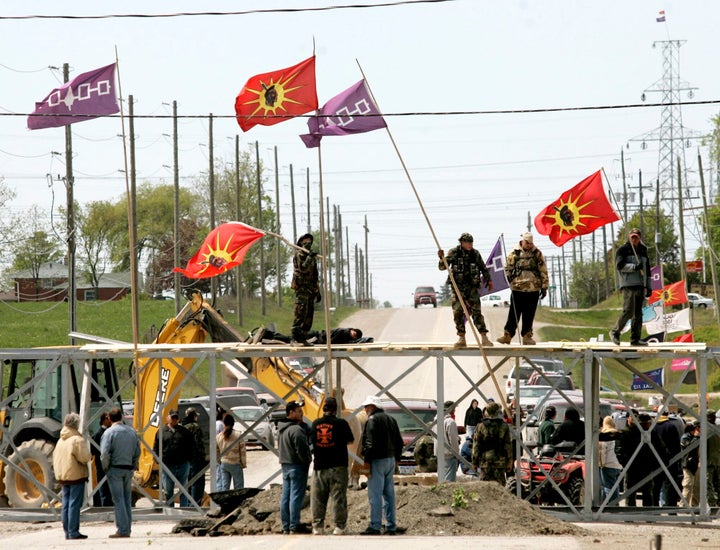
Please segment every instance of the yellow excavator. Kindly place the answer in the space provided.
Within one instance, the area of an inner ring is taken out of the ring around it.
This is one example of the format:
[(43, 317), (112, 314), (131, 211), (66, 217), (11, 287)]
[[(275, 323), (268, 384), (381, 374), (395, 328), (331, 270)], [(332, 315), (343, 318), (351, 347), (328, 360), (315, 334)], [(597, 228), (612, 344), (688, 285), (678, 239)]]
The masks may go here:
[[(179, 395), (178, 386), (186, 377), (196, 359), (191, 357), (184, 358), (179, 355), (170, 359), (139, 359), (136, 368), (137, 381), (133, 423), (142, 440), (139, 467), (134, 479), (139, 486), (154, 499), (157, 495), (159, 483), (158, 466), (152, 451), (156, 435), (165, 418), (166, 411), (178, 408)], [(284, 401), (293, 400), (303, 400), (305, 416), (311, 421), (322, 415), (325, 392), (316, 386), (312, 378), (290, 367), (279, 357), (238, 358), (237, 365), (243, 365), (247, 370), (244, 376), (251, 376)], [(242, 342), (246, 340), (209, 304), (198, 293), (194, 293), (182, 311), (163, 325), (154, 343), (179, 345), (205, 342), (208, 336), (215, 342)], [(354, 418), (349, 422), (359, 436), (359, 421)], [(222, 405), (222, 399), (218, 397), (218, 403)]]

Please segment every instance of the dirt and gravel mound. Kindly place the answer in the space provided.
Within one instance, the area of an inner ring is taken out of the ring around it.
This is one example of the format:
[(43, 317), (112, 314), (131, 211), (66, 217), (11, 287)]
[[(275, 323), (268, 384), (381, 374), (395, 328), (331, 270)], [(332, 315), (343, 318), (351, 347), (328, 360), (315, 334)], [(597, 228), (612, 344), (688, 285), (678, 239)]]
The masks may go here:
[[(462, 483), (446, 483), (431, 486), (411, 485), (396, 486), (396, 497), (398, 532), (416, 536), (440, 536), (444, 535), (515, 536), (560, 535), (579, 536), (588, 535), (587, 531), (571, 523), (566, 523), (542, 512), (512, 495), (495, 483), (477, 481)], [(245, 501), (239, 517), (230, 525), (223, 525), (218, 531), (231, 535), (258, 535), (282, 532), (279, 508), (281, 488), (278, 484)], [(369, 506), (366, 490), (358, 491), (348, 491), (348, 534), (357, 534), (369, 526)], [(301, 521), (310, 527), (312, 519), (308, 492), (301, 515)], [(332, 506), (326, 516), (326, 527), (332, 531)]]

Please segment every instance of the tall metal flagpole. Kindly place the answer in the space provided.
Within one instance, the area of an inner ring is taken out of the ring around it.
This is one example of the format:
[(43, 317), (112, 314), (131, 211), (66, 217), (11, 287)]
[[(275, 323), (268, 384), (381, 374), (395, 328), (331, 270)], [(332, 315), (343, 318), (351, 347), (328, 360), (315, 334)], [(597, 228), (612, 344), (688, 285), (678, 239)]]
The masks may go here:
[[(386, 123), (386, 130), (398, 157), (427, 224), (438, 250), (442, 249), (415, 185), (388, 125)], [(473, 334), (480, 350), (488, 372), (493, 382), (496, 391), (498, 395), (502, 395), (502, 391), (484, 350), (480, 342), (480, 337), (473, 322), (469, 322)], [(469, 320), (472, 318), (463, 299), (456, 282), (448, 265), (445, 257), (443, 256), (442, 260), (449, 275), (449, 279), (463, 310), (465, 317)], [(367, 85), (368, 90), (373, 101), (378, 108), (378, 112), (383, 116), (370, 85), (358, 60), (356, 60), (360, 71)], [(503, 401), (503, 408), (509, 412), (507, 406)]]
[(134, 352), (134, 362), (137, 364), (139, 333), (138, 325), (137, 286), (137, 261), (134, 246), (136, 240), (135, 229), (133, 225), (131, 215), (132, 215), (128, 160), (123, 102), (119, 62), (118, 55), (116, 46), (116, 66), (118, 85), (118, 90), (120, 98), (121, 128), (122, 128), (124, 169), (128, 207), (129, 243), (130, 259), (132, 306), (132, 328)]

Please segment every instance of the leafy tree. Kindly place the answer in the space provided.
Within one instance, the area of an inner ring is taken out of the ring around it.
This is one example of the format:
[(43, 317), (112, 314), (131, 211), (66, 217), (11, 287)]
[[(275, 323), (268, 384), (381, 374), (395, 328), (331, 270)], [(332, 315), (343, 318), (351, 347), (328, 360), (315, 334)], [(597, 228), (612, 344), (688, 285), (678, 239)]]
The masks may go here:
[(78, 238), (78, 262), (81, 266), (82, 273), (93, 287), (97, 288), (101, 277), (105, 272), (109, 257), (109, 247), (113, 224), (113, 204), (109, 201), (95, 201), (89, 203), (84, 207), (75, 205), (76, 227)]
[(64, 253), (61, 249), (58, 240), (50, 236), (46, 224), (42, 220), (48, 216), (35, 204), (24, 217), (25, 223), (16, 227), (19, 237), (11, 246), (13, 256), (12, 271), (18, 271), (29, 270), (35, 283), (36, 296), (40, 289), (39, 273), (43, 264), (57, 260), (63, 257)]
[(569, 286), (569, 293), (576, 300), (579, 307), (583, 308), (592, 306), (608, 298), (606, 290), (605, 267), (604, 262), (596, 261), (589, 261), (587, 262), (577, 262), (571, 265), (571, 278)]
[[(139, 262), (146, 257), (151, 265), (155, 265), (152, 259), (157, 253), (166, 254), (169, 249), (171, 258), (174, 245), (174, 186), (166, 184), (153, 186), (149, 183), (142, 183), (136, 191), (137, 215), (136, 254)], [(130, 269), (130, 259), (127, 206), (126, 197), (121, 197), (106, 214), (112, 221), (112, 228), (108, 236), (110, 255), (115, 270), (126, 271)], [(192, 229), (192, 233), (186, 230), (181, 241), (183, 248), (191, 249), (195, 242), (202, 239), (208, 230), (207, 220), (200, 215), (199, 204), (201, 200), (199, 196), (186, 188), (179, 188), (179, 205), (181, 225), (188, 223)], [(163, 274), (149, 273), (149, 279), (162, 279)], [(190, 258), (183, 255), (184, 249), (180, 257)]]

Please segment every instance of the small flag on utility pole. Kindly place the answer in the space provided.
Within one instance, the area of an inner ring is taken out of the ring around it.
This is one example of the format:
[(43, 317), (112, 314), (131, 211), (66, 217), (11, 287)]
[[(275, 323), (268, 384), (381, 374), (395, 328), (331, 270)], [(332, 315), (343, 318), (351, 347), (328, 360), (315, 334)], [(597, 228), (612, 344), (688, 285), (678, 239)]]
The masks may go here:
[(656, 22), (664, 22), (666, 21), (665, 16), (665, 12), (664, 10), (660, 10), (656, 18)]

